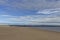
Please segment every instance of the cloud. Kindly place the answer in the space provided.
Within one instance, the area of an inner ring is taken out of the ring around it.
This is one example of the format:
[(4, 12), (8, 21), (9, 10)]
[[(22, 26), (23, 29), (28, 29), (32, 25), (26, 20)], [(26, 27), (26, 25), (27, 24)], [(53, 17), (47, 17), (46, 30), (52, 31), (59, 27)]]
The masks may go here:
[(60, 8), (60, 0), (0, 0), (0, 5), (2, 5), (10, 7), (14, 9), (18, 9), (16, 8), (23, 9), (34, 10), (38, 10), (48, 8)]
[(11, 18), (11, 15), (2, 14), (1, 16), (0, 14), (0, 17), (9, 17), (10, 16)]
[(17, 24), (15, 23), (20, 24), (28, 24), (35, 25), (48, 24), (48, 25), (55, 24), (57, 25), (60, 24), (60, 16), (56, 16), (46, 15), (47, 16), (43, 15), (32, 15), (22, 16), (18, 16), (8, 15), (4, 14), (6, 15), (1, 15), (0, 18), (1, 16), (0, 20), (1, 18), (0, 23), (8, 23)]
[(1, 14), (0, 17), (7, 18), (15, 18), (19, 16), (15, 16), (7, 14)]
[(7, 4), (8, 0), (0, 0), (0, 5), (4, 5), (8, 4), (8, 2)]
[(47, 0), (45, 1), (51, 2), (60, 1), (60, 0)]
[[(5, 14), (1, 14), (0, 17), (1, 20), (0, 20), (3, 24), (3, 22), (6, 23), (6, 22), (9, 23), (13, 23), (26, 24), (33, 24), (31, 25), (40, 24), (58, 24), (56, 25), (60, 24), (60, 16), (57, 15), (60, 15), (60, 8), (54, 8), (56, 9), (52, 8), (54, 9), (48, 9), (40, 10), (36, 13), (39, 14), (41, 13), (44, 14), (52, 14), (50, 15), (30, 15), (20, 16), (16, 16)], [(40, 13), (38, 13), (38, 12), (39, 12)]]
[(22, 16), (16, 17), (18, 16), (9, 18), (6, 19), (13, 23), (26, 24), (33, 24), (31, 25), (36, 24), (46, 24), (49, 23), (47, 24), (53, 23), (51, 24), (56, 24), (60, 23), (60, 17), (56, 16), (58, 17), (50, 17), (52, 16), (48, 17), (49, 16), (45, 17), (43, 17), (43, 18), (39, 16), (41, 15), (32, 15), (30, 16)]
[(37, 14), (51, 14), (60, 15), (60, 8), (56, 8), (54, 9), (46, 9), (38, 11)]
[[(54, 24), (59, 24), (60, 23), (60, 0), (0, 0), (0, 5), (5, 7), (6, 10), (1, 10), (5, 12), (0, 12), (0, 13), (3, 13), (0, 15), (0, 21), (6, 23), (7, 22), (7, 23), (20, 23), (20, 24), (48, 24), (50, 23), (53, 24), (54, 23)], [(9, 12), (11, 12), (11, 11), (16, 9), (18, 11), (19, 9), (26, 9), (26, 10), (37, 10), (38, 12), (37, 12), (37, 15), (13, 16), (13, 15), (8, 15)], [(38, 15), (38, 14), (44, 14), (44, 15)], [(47, 14), (50, 14), (50, 15), (47, 15)], [(6, 11), (6, 10), (8, 10)], [(3, 8), (4, 9), (4, 8)]]

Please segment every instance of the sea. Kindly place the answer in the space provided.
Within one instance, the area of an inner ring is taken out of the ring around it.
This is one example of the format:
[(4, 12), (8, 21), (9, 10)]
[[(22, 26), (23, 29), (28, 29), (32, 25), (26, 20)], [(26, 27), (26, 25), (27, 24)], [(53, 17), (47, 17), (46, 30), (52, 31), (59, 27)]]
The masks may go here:
[(44, 30), (53, 31), (60, 32), (60, 27), (33, 27), (36, 28)]

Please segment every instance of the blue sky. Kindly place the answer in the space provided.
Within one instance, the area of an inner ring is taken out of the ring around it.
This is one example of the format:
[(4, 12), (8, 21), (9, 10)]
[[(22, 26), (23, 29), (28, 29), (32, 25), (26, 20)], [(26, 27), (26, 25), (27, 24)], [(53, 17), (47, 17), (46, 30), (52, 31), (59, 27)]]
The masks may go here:
[(39, 25), (43, 24), (46, 25), (44, 24), (53, 25), (51, 24), (56, 25), (60, 25), (60, 0), (0, 0), (0, 23), (5, 23), (16, 24), (29, 25)]

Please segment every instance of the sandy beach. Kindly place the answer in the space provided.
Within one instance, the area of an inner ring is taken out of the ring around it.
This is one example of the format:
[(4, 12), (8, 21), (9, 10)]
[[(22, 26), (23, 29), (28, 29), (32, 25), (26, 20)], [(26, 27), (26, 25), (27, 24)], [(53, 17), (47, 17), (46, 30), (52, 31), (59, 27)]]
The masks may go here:
[(35, 28), (36, 29), (32, 28), (22, 27), (0, 27), (0, 40), (60, 40), (60, 32), (55, 32), (44, 30), (37, 29)]

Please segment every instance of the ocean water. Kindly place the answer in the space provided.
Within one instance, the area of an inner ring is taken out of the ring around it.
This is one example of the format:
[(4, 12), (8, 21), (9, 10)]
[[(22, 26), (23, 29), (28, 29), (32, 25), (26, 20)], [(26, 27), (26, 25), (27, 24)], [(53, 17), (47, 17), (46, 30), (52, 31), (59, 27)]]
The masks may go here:
[(46, 30), (53, 31), (60, 32), (60, 27), (34, 27), (36, 28)]

